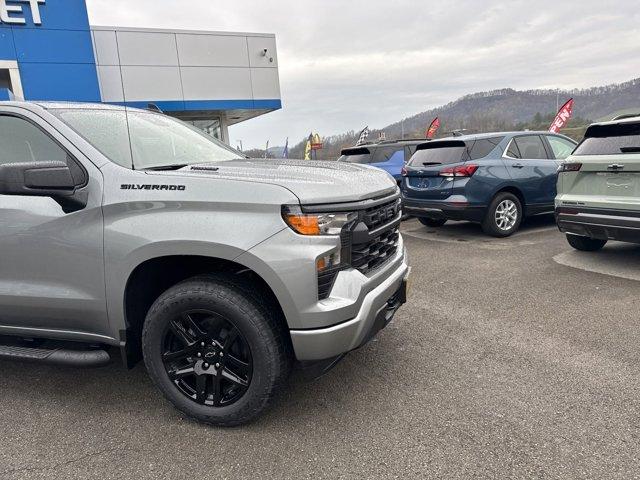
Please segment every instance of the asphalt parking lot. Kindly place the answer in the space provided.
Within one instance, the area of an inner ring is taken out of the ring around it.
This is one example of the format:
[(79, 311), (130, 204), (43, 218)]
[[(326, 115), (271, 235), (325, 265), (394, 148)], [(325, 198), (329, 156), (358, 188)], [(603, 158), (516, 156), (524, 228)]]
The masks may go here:
[(371, 343), (348, 357), (330, 374), (312, 383), (293, 383), (269, 412), (253, 425), (229, 430), (206, 427), (184, 418), (157, 394), (141, 365), (129, 373), (115, 359), (108, 368), (85, 371), (11, 363), (0, 363), (0, 479), (53, 478), (481, 478), (638, 478), (640, 474), (640, 341), (638, 292), (640, 247), (611, 243), (601, 253), (574, 253), (548, 217), (530, 221), (521, 232), (508, 239), (485, 238), (478, 227), (462, 222), (431, 230), (412, 220), (402, 225), (413, 268), (412, 289), (408, 302), (394, 322)]

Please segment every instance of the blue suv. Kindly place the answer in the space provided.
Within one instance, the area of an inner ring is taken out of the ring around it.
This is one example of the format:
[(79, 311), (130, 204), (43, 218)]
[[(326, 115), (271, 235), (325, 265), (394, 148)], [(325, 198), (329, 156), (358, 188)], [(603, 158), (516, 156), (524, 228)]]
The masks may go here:
[(416, 150), (417, 146), (426, 142), (426, 139), (406, 139), (404, 140), (395, 140), (383, 141), (376, 143), (369, 143), (358, 146), (347, 148), (342, 150), (338, 161), (352, 163), (365, 164), (380, 168), (386, 171), (394, 177), (399, 184), (402, 178), (401, 172), (406, 163), (411, 157)]
[(517, 231), (523, 217), (553, 212), (556, 193), (557, 170), (562, 160), (571, 154), (577, 143), (567, 137), (547, 132), (506, 132), (468, 135), (430, 141), (420, 144), (402, 172), (401, 186), (405, 213), (415, 216), (426, 226), (434, 227), (444, 225), (447, 220), (465, 220), (481, 223), (485, 233), (498, 237), (506, 237)]

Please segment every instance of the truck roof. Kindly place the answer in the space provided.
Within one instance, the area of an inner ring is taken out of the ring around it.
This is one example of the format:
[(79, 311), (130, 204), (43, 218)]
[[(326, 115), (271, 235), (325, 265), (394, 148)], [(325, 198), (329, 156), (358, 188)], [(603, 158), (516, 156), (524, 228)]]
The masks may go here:
[(4, 105), (24, 108), (31, 109), (35, 106), (49, 110), (54, 109), (71, 109), (104, 110), (119, 111), (127, 109), (128, 110), (137, 110), (146, 111), (137, 108), (124, 106), (100, 103), (63, 102), (57, 102), (37, 101), (33, 102), (29, 101), (0, 101), (0, 105)]

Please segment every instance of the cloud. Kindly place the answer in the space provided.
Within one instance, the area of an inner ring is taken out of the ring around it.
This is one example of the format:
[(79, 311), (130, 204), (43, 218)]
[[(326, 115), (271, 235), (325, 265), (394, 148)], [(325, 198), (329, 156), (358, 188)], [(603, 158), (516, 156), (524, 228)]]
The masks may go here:
[(368, 125), (380, 127), (404, 117), (448, 102), (468, 93), (506, 87), (521, 89), (587, 87), (624, 81), (640, 76), (640, 14), (635, 0), (604, 3), (593, 0), (549, 1), (453, 0), (449, 2), (420, 2), (413, 0), (306, 0), (251, 1), (245, 0), (192, 0), (187, 3), (177, 0), (87, 0), (92, 23), (148, 27), (268, 32), (277, 34), (283, 110), (231, 127), (232, 140), (243, 139), (245, 146), (262, 146), (269, 138), (272, 145), (300, 139), (312, 130), (328, 135)]

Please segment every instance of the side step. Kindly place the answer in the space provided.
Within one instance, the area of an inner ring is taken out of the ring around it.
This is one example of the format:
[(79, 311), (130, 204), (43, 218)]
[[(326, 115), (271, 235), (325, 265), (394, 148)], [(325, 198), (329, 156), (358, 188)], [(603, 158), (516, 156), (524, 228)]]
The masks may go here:
[(41, 348), (26, 346), (0, 345), (0, 360), (7, 360), (33, 362), (52, 365), (76, 367), (87, 368), (104, 366), (108, 364), (110, 360), (109, 354), (104, 350), (97, 349), (89, 350), (75, 350), (63, 348)]

